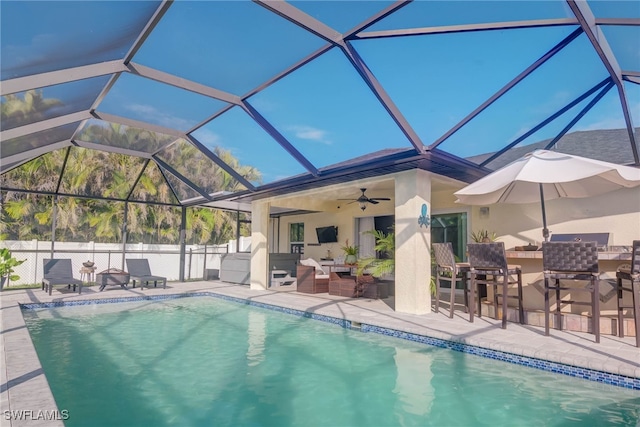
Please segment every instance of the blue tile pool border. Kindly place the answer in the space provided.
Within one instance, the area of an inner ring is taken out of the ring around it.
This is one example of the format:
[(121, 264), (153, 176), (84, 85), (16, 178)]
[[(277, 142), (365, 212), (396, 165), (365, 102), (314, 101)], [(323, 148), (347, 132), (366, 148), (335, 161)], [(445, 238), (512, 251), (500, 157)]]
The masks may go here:
[(210, 292), (196, 292), (190, 293), (149, 296), (123, 297), (91, 300), (62, 301), (38, 303), (20, 303), (21, 310), (47, 309), (61, 307), (119, 303), (143, 301), (154, 301), (175, 299), (191, 297), (212, 297), (241, 304), (270, 310), (333, 324), (348, 329), (357, 329), (364, 333), (374, 333), (465, 353), (533, 368), (619, 387), (635, 390), (640, 390), (640, 378), (632, 377), (548, 361), (527, 356), (518, 355), (502, 351), (489, 349), (453, 341), (421, 335), (363, 323), (353, 323), (349, 320), (309, 312)]

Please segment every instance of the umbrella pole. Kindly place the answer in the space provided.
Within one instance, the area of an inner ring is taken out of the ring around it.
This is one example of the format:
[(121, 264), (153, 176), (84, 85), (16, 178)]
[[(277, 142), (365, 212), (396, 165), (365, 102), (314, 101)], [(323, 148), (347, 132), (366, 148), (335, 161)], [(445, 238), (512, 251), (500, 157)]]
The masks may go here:
[(544, 196), (543, 185), (541, 182), (539, 185), (541, 202), (542, 214), (543, 225), (543, 229), (542, 231), (545, 242), (548, 241), (549, 235), (549, 231), (547, 227), (546, 213), (545, 206), (545, 201)]

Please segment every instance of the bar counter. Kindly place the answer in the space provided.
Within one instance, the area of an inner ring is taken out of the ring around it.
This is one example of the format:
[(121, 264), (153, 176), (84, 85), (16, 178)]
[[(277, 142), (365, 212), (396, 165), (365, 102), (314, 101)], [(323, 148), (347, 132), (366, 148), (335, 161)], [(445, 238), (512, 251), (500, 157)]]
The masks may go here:
[[(599, 254), (598, 259), (604, 261), (631, 261), (632, 252), (614, 251), (600, 251)], [(507, 250), (506, 255), (508, 259), (543, 259), (543, 254), (541, 250), (533, 251), (523, 251)]]

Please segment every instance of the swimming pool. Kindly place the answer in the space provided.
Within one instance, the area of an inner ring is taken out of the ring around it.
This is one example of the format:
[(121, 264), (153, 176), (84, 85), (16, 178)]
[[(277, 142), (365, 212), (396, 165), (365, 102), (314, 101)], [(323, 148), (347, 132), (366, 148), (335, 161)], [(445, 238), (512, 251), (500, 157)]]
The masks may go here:
[(24, 317), (59, 408), (70, 412), (66, 425), (332, 425), (529, 425), (534, 424), (635, 425), (640, 417), (640, 392), (563, 376), (454, 351), (333, 326), (321, 322), (208, 297), (191, 297), (165, 300), (55, 307), (51, 309), (24, 310)]

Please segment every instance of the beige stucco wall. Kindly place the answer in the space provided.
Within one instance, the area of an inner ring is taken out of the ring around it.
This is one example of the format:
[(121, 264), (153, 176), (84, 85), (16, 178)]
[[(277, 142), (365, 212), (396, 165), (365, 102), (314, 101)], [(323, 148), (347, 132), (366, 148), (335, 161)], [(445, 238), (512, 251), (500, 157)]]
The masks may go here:
[[(634, 239), (640, 239), (640, 188), (621, 190), (594, 197), (582, 199), (559, 199), (547, 201), (546, 206), (548, 227), (551, 233), (559, 233), (610, 232), (609, 245), (631, 245)], [(487, 206), (490, 214), (481, 218), (480, 207), (472, 207), (469, 223), (471, 231), (485, 229), (496, 232), (507, 248), (529, 243), (539, 243), (543, 240), (541, 208), (539, 203), (521, 205), (507, 204)]]
[(418, 219), (421, 215), (423, 206), (427, 206), (427, 213), (431, 213), (431, 174), (423, 170), (414, 170), (397, 174), (395, 178), (395, 213), (396, 248), (395, 265), (395, 309), (400, 312), (415, 314), (422, 314), (431, 312), (431, 297), (429, 284), (431, 276), (430, 256), (431, 240), (430, 227), (424, 227), (419, 225)]
[(266, 201), (257, 201), (252, 203), (252, 220), (251, 224), (252, 228), (251, 239), (251, 270), (250, 285), (251, 289), (267, 289), (269, 281), (268, 272), (268, 247), (269, 225), (270, 202)]
[[(342, 254), (340, 248), (348, 238), (351, 245), (355, 240), (355, 223), (357, 218), (364, 217), (390, 215), (394, 215), (393, 200), (383, 205), (368, 207), (364, 212), (359, 209), (356, 204), (342, 206), (339, 210), (301, 215), (284, 216), (280, 218), (280, 226), (278, 252), (289, 253), (289, 231), (291, 223), (304, 223), (305, 235), (304, 257), (310, 257), (317, 260), (327, 257), (327, 251), (331, 251), (333, 258)], [(316, 227), (338, 226), (338, 242), (318, 245)]]
[[(319, 212), (297, 215), (288, 215), (280, 217), (278, 230), (278, 219), (274, 220), (271, 225), (276, 228), (271, 235), (278, 236), (278, 241), (272, 248), (278, 252), (286, 253), (290, 252), (289, 241), (289, 224), (303, 222), (305, 230), (305, 257), (311, 257), (318, 260), (327, 257), (327, 250), (331, 251), (334, 257), (341, 254), (340, 247), (344, 245), (347, 238), (352, 245), (355, 237), (355, 224), (357, 218), (375, 216), (394, 215), (394, 196), (392, 176), (374, 179), (361, 180), (349, 184), (353, 188), (339, 197), (338, 192), (345, 185), (337, 185), (329, 186), (319, 190), (304, 191), (284, 197), (275, 197), (269, 200), (273, 206), (317, 211)], [(377, 205), (368, 204), (365, 211), (360, 210), (358, 203), (351, 203), (347, 200), (334, 200), (338, 198), (357, 198), (359, 194), (359, 187), (368, 188), (381, 182), (387, 182), (384, 190), (367, 190), (367, 197), (388, 197), (392, 200), (381, 202)], [(338, 226), (338, 242), (318, 245), (316, 227)]]

